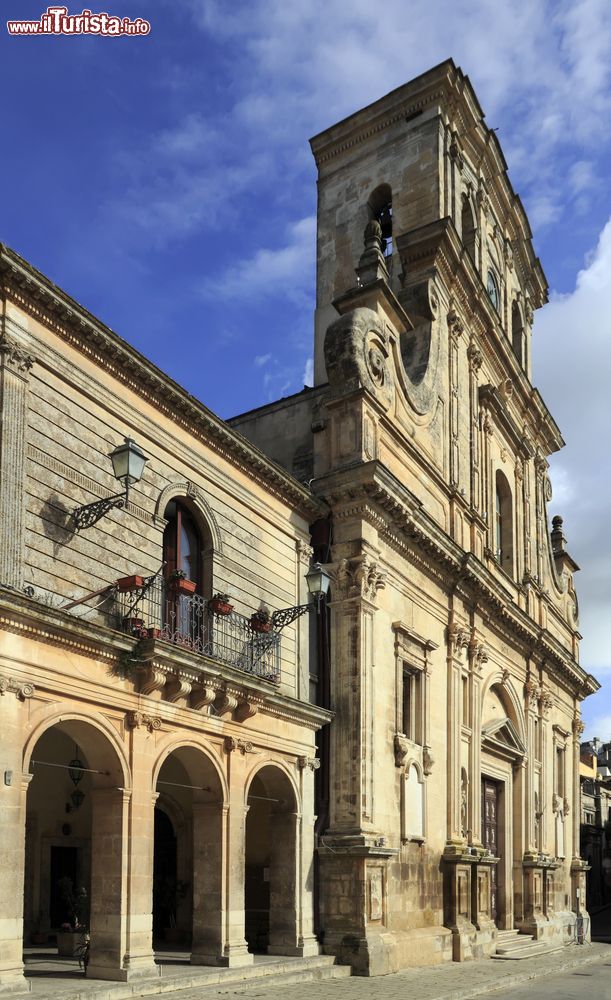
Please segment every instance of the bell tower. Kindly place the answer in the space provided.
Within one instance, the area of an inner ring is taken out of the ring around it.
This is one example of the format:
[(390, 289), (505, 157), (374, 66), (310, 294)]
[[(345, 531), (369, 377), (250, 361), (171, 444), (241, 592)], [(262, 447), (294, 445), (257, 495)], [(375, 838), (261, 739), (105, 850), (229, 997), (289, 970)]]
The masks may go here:
[(355, 268), (363, 250), (363, 235), (368, 222), (375, 220), (381, 225), (382, 246), (391, 290), (405, 305), (413, 279), (421, 280), (416, 259), (402, 260), (400, 243), (413, 245), (427, 226), (449, 219), (460, 242), (470, 293), (492, 307), (490, 323), (501, 326), (523, 373), (530, 375), (530, 333), (533, 311), (546, 300), (546, 280), (532, 249), (530, 229), (521, 205), (507, 178), (505, 161), (494, 132), (489, 130), (468, 78), (449, 59), (314, 137), (310, 142), (318, 170), (317, 261), (314, 368), (316, 386), (327, 380), (324, 352), (325, 332), (338, 314), (333, 302), (356, 285)]

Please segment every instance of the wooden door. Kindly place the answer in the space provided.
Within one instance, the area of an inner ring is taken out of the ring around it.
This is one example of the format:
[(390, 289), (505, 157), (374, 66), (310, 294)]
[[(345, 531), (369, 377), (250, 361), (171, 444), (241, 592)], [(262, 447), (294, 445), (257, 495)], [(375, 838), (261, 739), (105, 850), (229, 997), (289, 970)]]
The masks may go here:
[[(499, 783), (483, 777), (482, 782), (482, 842), (484, 847), (492, 852), (495, 857), (499, 857), (499, 840), (498, 836), (499, 816)], [(498, 898), (497, 865), (492, 865), (490, 869), (491, 887), (491, 918), (496, 924), (498, 917)]]

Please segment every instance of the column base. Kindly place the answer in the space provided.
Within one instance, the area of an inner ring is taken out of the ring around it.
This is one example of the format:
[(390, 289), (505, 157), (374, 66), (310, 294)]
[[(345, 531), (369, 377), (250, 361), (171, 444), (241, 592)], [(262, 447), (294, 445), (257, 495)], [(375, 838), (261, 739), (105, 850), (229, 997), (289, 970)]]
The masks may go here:
[(0, 997), (19, 995), (24, 995), (31, 992), (31, 983), (24, 975), (22, 971), (17, 971), (13, 974), (7, 973), (0, 973)]
[(297, 945), (269, 945), (267, 948), (267, 955), (274, 955), (292, 957), (307, 957), (318, 956), (320, 952), (319, 944), (316, 938), (313, 936), (306, 939), (302, 939), (301, 943)]
[[(162, 973), (161, 966), (155, 963), (153, 955), (148, 956), (132, 957), (127, 956), (125, 961), (127, 978), (128, 981), (141, 978), (146, 979), (155, 979), (160, 977)], [(91, 978), (90, 965), (87, 975)]]
[(246, 944), (242, 946), (230, 946), (226, 947), (224, 955), (222, 957), (222, 966), (232, 968), (252, 965), (254, 961), (254, 955), (248, 951)]
[(215, 954), (211, 954), (200, 952), (191, 952), (190, 965), (224, 967), (228, 967), (228, 960), (226, 956)]

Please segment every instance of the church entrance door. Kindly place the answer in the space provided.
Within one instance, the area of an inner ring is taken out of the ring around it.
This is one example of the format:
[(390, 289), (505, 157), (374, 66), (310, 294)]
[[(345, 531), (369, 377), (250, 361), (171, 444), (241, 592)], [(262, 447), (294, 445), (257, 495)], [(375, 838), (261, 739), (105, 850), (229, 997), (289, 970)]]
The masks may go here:
[[(499, 837), (498, 833), (499, 815), (499, 783), (487, 778), (482, 778), (482, 845), (496, 857), (499, 857)], [(490, 869), (491, 883), (491, 916), (494, 923), (498, 924), (498, 892), (497, 865), (492, 865)]]

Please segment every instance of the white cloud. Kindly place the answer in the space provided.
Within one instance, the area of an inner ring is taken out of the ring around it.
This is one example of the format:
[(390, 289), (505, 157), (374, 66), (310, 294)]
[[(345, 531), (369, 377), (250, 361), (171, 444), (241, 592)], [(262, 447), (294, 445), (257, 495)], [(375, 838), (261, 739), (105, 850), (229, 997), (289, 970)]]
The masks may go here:
[(550, 507), (550, 514), (562, 513), (570, 552), (582, 567), (576, 581), (580, 603), (580, 630), (584, 634), (581, 659), (585, 669), (594, 673), (611, 668), (611, 532), (609, 528), (609, 498), (611, 494), (611, 394), (609, 387), (611, 368), (611, 223), (610, 219), (601, 233), (597, 246), (577, 278), (575, 290), (570, 294), (554, 297), (536, 318), (533, 342), (535, 379), (567, 442), (566, 450), (550, 459), (555, 492)]
[(202, 294), (207, 298), (221, 298), (240, 301), (276, 297), (286, 298), (302, 305), (307, 301), (307, 294), (313, 290), (313, 278), (316, 220), (313, 215), (290, 224), (285, 244), (277, 249), (260, 248), (252, 257), (236, 262), (221, 275), (209, 278), (202, 286)]
[(272, 357), (272, 353), (267, 353), (267, 354), (255, 356), (254, 361), (254, 365), (257, 367), (262, 367), (266, 365), (270, 361)]
[(303, 376), (303, 381), (304, 385), (308, 386), (312, 386), (314, 383), (314, 375), (313, 358), (308, 356), (305, 366)]

